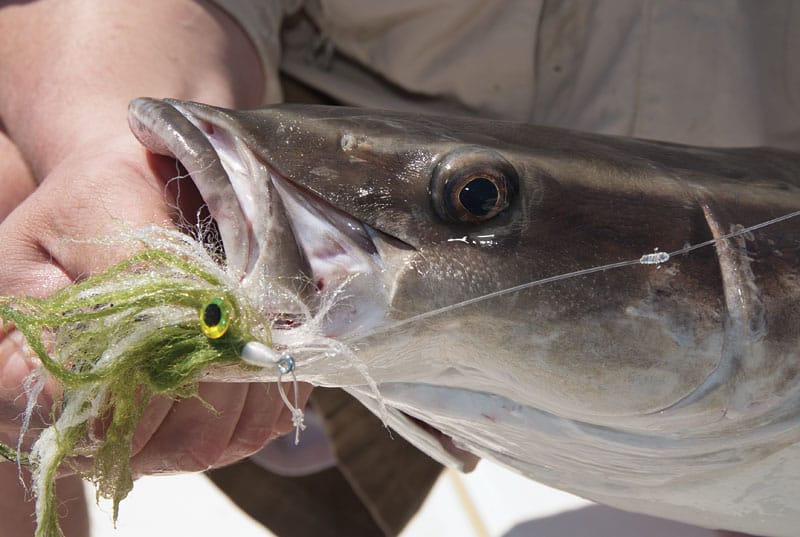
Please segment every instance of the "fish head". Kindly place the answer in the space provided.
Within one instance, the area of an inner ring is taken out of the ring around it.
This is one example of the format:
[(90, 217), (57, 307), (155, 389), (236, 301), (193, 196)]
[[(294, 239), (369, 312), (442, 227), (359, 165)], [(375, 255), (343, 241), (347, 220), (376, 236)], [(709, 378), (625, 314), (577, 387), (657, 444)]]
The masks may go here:
[[(691, 172), (678, 176), (668, 164), (686, 157), (686, 150), (528, 125), (403, 114), (339, 107), (281, 105), (252, 111), (232, 111), (183, 101), (139, 99), (131, 104), (131, 129), (150, 151), (175, 157), (189, 171), (219, 229), (227, 261), (245, 286), (262, 293), (275, 311), (286, 310), (274, 332), (294, 330), (291, 299), (281, 303), (263, 282), (290, 281), (307, 311), (320, 313), (323, 335), (339, 340), (352, 352), (296, 367), (297, 378), (322, 385), (343, 387), (429, 454), (451, 466), (464, 466), (465, 458), (457, 448), (496, 459), (540, 477), (572, 456), (578, 460), (594, 447), (607, 450), (611, 430), (617, 441), (641, 447), (641, 438), (680, 434), (682, 428), (719, 420), (718, 376), (725, 374), (725, 311), (719, 261), (712, 247), (667, 266), (635, 263), (645, 254), (676, 251), (711, 238), (707, 213), (691, 185)], [(564, 446), (585, 445), (567, 458)]]

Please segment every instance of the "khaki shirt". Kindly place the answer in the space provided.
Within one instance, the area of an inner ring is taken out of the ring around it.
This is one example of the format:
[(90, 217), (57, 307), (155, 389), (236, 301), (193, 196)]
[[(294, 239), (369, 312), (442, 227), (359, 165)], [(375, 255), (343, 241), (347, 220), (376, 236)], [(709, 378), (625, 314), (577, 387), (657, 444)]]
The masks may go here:
[[(800, 150), (800, 2), (771, 0), (562, 0), (214, 0), (240, 23), (258, 49), (266, 75), (268, 103), (281, 100), (278, 70), (346, 104), (427, 113), (483, 116), (591, 131), (705, 145), (730, 146), (774, 145)], [(212, 471), (212, 478), (250, 514), (283, 536), (306, 537), (334, 532), (344, 535), (398, 535), (437, 477), (440, 467), (398, 439), (390, 442), (381, 423), (357, 403), (336, 390), (316, 391), (314, 397), (337, 455), (337, 467), (293, 481), (264, 472), (250, 461)]]
[(254, 42), (264, 63), (268, 85), (267, 101), (280, 100), (277, 69), (347, 104), (433, 113), (477, 115), (599, 132), (716, 146), (767, 145), (800, 149), (800, 3), (789, 0), (714, 1), (646, 0), (402, 0), (214, 0), (237, 20)]

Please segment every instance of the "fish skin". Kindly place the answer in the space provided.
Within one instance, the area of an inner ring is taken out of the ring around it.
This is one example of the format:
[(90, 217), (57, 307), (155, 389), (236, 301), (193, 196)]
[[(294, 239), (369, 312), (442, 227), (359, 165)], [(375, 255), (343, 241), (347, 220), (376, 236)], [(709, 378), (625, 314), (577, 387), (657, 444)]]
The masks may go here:
[[(368, 226), (381, 260), (351, 290), (348, 308), (370, 310), (370, 315), (354, 313), (351, 331), (342, 333), (379, 387), (384, 409), (364, 381), (335, 368), (297, 372), (298, 378), (345, 388), (420, 448), (451, 466), (460, 462), (402, 414), (408, 414), (451, 436), (458, 446), (542, 482), (606, 504), (699, 525), (776, 536), (794, 535), (800, 522), (800, 344), (800, 279), (800, 219), (794, 218), (729, 239), (724, 234), (800, 210), (800, 154), (767, 148), (713, 149), (589, 134), (508, 122), (424, 116), (361, 109), (283, 105), (252, 111), (230, 111), (192, 103), (138, 99), (131, 104), (131, 128), (150, 150), (180, 157), (217, 136), (216, 151), (232, 148), (248, 170), (259, 201), (257, 213), (246, 218), (227, 193), (211, 212), (220, 225), (228, 257), (241, 265), (244, 283), (257, 274), (292, 274), (309, 258), (288, 235), (294, 224), (274, 186), (276, 176), (302, 195)], [(445, 220), (435, 177), (449, 163), (456, 169), (471, 158), (494, 165), (501, 159), (515, 169), (519, 182), (504, 211), (481, 224)], [(672, 257), (663, 265), (635, 265), (568, 278), (479, 302), (408, 324), (394, 322), (503, 289), (565, 273), (630, 260), (657, 251), (672, 252), (716, 238), (717, 244)], [(185, 122), (188, 117), (198, 132), (178, 137), (159, 125)], [(197, 185), (207, 202), (223, 190)], [(257, 255), (243, 236), (259, 238)], [(199, 183), (190, 157), (184, 164)], [(343, 248), (363, 240), (354, 236)], [(226, 185), (217, 175), (210, 183)]]

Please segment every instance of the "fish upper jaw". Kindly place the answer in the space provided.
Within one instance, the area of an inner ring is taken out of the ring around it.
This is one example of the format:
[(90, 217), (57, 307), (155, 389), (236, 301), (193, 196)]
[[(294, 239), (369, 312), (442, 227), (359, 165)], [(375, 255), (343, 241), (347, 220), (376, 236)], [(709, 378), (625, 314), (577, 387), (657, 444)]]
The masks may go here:
[(221, 239), (226, 249), (226, 258), (229, 268), (241, 278), (253, 271), (258, 255), (257, 229), (254, 229), (252, 209), (247, 202), (249, 196), (236, 191), (225, 164), (227, 159), (222, 158), (211, 142), (209, 134), (214, 135), (210, 125), (200, 125), (178, 107), (179, 103), (139, 97), (130, 103), (128, 121), (133, 134), (152, 153), (174, 158), (183, 165), (191, 176), (212, 217), (216, 221)]

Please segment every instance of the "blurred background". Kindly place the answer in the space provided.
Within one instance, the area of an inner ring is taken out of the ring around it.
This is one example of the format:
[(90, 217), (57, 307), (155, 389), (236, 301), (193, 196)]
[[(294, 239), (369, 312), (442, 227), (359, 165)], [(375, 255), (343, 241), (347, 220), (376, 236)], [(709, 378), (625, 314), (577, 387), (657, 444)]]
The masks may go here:
[[(680, 537), (715, 537), (715, 532), (694, 527), (605, 507), (531, 481), (492, 463), (484, 460), (473, 473), (464, 475), (450, 470), (443, 472), (424, 506), (403, 532), (401, 537)], [(122, 504), (116, 530), (112, 526), (110, 504), (104, 502), (90, 510), (93, 537), (132, 537), (174, 535), (191, 535), (195, 537), (269, 537), (273, 535), (241, 511), (202, 474), (186, 474), (173, 476), (147, 477), (137, 481), (133, 491)], [(88, 490), (89, 497), (93, 497), (94, 491)]]

